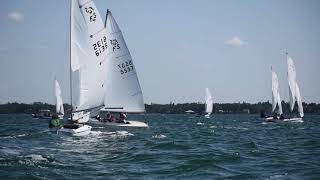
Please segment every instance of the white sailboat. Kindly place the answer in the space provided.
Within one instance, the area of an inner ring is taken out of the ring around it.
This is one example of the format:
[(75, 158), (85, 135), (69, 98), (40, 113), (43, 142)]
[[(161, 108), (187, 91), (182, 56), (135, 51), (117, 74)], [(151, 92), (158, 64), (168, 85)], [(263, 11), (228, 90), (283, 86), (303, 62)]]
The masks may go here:
[(64, 110), (62, 98), (60, 85), (59, 84), (57, 80), (55, 78), (55, 89), (56, 105), (56, 113), (60, 119), (63, 119), (64, 115)]
[[(105, 71), (105, 77), (107, 77), (106, 84), (106, 91), (104, 101), (105, 108), (102, 111), (115, 112), (142, 113), (146, 110), (145, 109), (142, 92), (135, 67), (130, 53), (128, 49), (124, 39), (121, 31), (110, 10), (107, 11), (105, 26), (107, 33), (107, 40), (108, 44), (106, 64)], [(127, 121), (127, 124), (115, 123), (105, 123), (110, 125), (125, 126), (144, 127), (148, 127), (147, 123), (136, 121)]]
[(273, 116), (265, 117), (266, 121), (267, 120), (279, 119), (280, 117), (283, 113), (282, 108), (280, 95), (279, 90), (279, 82), (277, 74), (275, 72), (271, 66), (272, 82), (272, 113), (275, 113), (276, 108), (278, 105), (278, 111), (277, 116)]
[(205, 91), (205, 111), (206, 115), (205, 113), (205, 118), (210, 118), (211, 112), (212, 114), (213, 105), (213, 101), (212, 96), (209, 90), (209, 88), (206, 88)]
[(292, 58), (286, 53), (287, 62), (288, 68), (288, 78), (289, 90), (290, 106), (290, 110), (292, 113), (295, 105), (296, 100), (298, 105), (298, 110), (300, 117), (288, 118), (284, 119), (284, 121), (298, 121), (303, 122), (302, 118), (304, 117), (301, 95), (300, 94), (300, 90), (298, 84), (296, 80), (296, 69)]
[[(105, 69), (105, 61), (107, 50), (107, 41), (106, 32), (100, 15), (93, 1), (83, 0), (71, 0), (70, 27), (70, 79), (71, 103), (73, 108), (70, 120), (75, 123), (84, 123), (88, 121), (91, 113), (100, 109), (104, 104), (104, 100), (106, 76), (104, 75)], [(66, 128), (59, 129), (59, 132), (71, 133), (72, 135), (79, 136), (88, 135), (91, 130), (91, 126), (80, 124), (74, 124)]]

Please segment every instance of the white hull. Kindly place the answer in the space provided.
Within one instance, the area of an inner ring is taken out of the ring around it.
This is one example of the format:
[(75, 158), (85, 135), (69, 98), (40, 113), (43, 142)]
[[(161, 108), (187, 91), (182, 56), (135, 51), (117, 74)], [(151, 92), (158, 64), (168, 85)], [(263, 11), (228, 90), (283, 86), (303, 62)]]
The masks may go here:
[(277, 122), (275, 121), (279, 122), (283, 121), (284, 122), (304, 122), (302, 118), (294, 118), (280, 119), (275, 119), (272, 117), (268, 117), (263, 119), (268, 122)]
[(91, 130), (92, 127), (88, 125), (84, 125), (80, 126), (80, 127), (76, 129), (64, 128), (56, 129), (58, 128), (50, 128), (50, 131), (59, 134), (61, 133), (73, 136), (86, 136), (90, 134)]
[(288, 122), (304, 122), (303, 119), (304, 118), (290, 118), (288, 119), (283, 119), (283, 121)]
[(211, 114), (207, 114), (203, 117), (207, 118), (211, 118), (210, 117)]
[(142, 127), (144, 128), (149, 127), (148, 124), (145, 123), (141, 121), (127, 121), (129, 120), (125, 121), (129, 123), (128, 124), (124, 123), (107, 122), (103, 122), (96, 120), (91, 119), (91, 121), (95, 122), (99, 122), (109, 126), (127, 127)]
[[(82, 113), (84, 112), (79, 112), (77, 113), (73, 113), (73, 118), (72, 120), (77, 123), (85, 123), (89, 121), (90, 117), (90, 112)], [(70, 118), (69, 119), (70, 121)]]

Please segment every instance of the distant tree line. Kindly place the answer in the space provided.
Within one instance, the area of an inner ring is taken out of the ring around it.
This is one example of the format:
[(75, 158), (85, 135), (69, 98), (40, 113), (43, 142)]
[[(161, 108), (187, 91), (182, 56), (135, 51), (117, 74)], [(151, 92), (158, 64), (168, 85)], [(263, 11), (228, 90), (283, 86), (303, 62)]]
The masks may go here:
[[(213, 113), (245, 113), (258, 114), (262, 112), (270, 113), (272, 106), (270, 102), (261, 102), (252, 104), (244, 102), (240, 103), (215, 103), (213, 107)], [(196, 113), (200, 113), (204, 112), (205, 106), (203, 103), (190, 103), (176, 104), (172, 103), (166, 104), (156, 104), (153, 103), (145, 105), (147, 113), (159, 113), (178, 114), (185, 113), (185, 111), (190, 110), (194, 111)], [(40, 111), (38, 110), (48, 109), (52, 112), (55, 112), (55, 105), (39, 102), (35, 102), (31, 104), (27, 104), (14, 102), (15, 103), (0, 104), (0, 114), (21, 113), (36, 113)], [(304, 111), (306, 113), (320, 114), (320, 104), (312, 103), (303, 103)], [(282, 101), (283, 113), (290, 113), (289, 107), (290, 109), (289, 103)], [(64, 104), (65, 113), (70, 113), (71, 107), (69, 104)], [(296, 105), (294, 110), (296, 111), (297, 105)]]
[[(35, 102), (31, 104), (17, 103), (18, 102), (10, 103), (9, 102), (6, 104), (1, 104), (0, 107), (0, 114), (20, 113), (37, 113), (41, 110), (46, 109), (50, 110), (51, 112), (55, 112), (56, 106), (54, 105), (49, 104), (40, 102)], [(70, 113), (71, 107), (69, 104), (64, 104), (64, 108), (66, 113)]]
[[(213, 106), (213, 113), (244, 113), (259, 114), (262, 112), (271, 113), (272, 104), (269, 102), (261, 102), (252, 104), (244, 102), (240, 103), (215, 103)], [(202, 113), (205, 109), (205, 105), (202, 103), (190, 103), (176, 104), (172, 103), (168, 104), (153, 104), (149, 104), (151, 105), (146, 104), (146, 111), (152, 113), (175, 113), (173, 114), (180, 113), (184, 113), (190, 109), (196, 113)], [(306, 113), (315, 113), (320, 114), (320, 104), (312, 103), (306, 104), (308, 103), (303, 103), (304, 111)], [(290, 107), (289, 103), (282, 101), (282, 107), (284, 113), (290, 113)], [(293, 110), (297, 113), (297, 104)]]

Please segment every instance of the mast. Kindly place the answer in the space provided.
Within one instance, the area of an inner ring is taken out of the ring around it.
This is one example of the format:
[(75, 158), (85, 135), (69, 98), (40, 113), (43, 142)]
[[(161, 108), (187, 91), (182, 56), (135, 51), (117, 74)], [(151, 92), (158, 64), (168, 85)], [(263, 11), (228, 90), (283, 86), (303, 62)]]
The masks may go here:
[(71, 30), (72, 26), (71, 28), (72, 24), (71, 25), (72, 21), (71, 23), (72, 19), (72, 0), (70, 0), (70, 14), (68, 15), (70, 15), (69, 19), (70, 17), (69, 22), (70, 25), (69, 30), (69, 50), (70, 48), (69, 55), (70, 71), (70, 98), (71, 112), (70, 117), (72, 122), (73, 121), (72, 116), (73, 107), (72, 102), (72, 69), (71, 64), (72, 66), (71, 61), (72, 58), (71, 45), (72, 47), (71, 42), (72, 44), (71, 40), (71, 36), (72, 32), (71, 34), (72, 28)]

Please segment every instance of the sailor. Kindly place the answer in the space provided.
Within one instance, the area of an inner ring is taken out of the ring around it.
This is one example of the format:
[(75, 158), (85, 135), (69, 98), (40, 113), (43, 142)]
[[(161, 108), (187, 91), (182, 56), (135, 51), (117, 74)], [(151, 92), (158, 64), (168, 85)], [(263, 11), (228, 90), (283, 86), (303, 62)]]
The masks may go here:
[(59, 128), (63, 127), (63, 125), (60, 121), (58, 115), (54, 114), (53, 116), (52, 114), (52, 118), (49, 122), (49, 128)]
[(106, 119), (107, 122), (113, 122), (115, 120), (114, 116), (111, 112), (107, 112)]
[(127, 117), (126, 117), (125, 113), (121, 112), (119, 114), (119, 118), (117, 122), (118, 123), (126, 123), (126, 121)]

